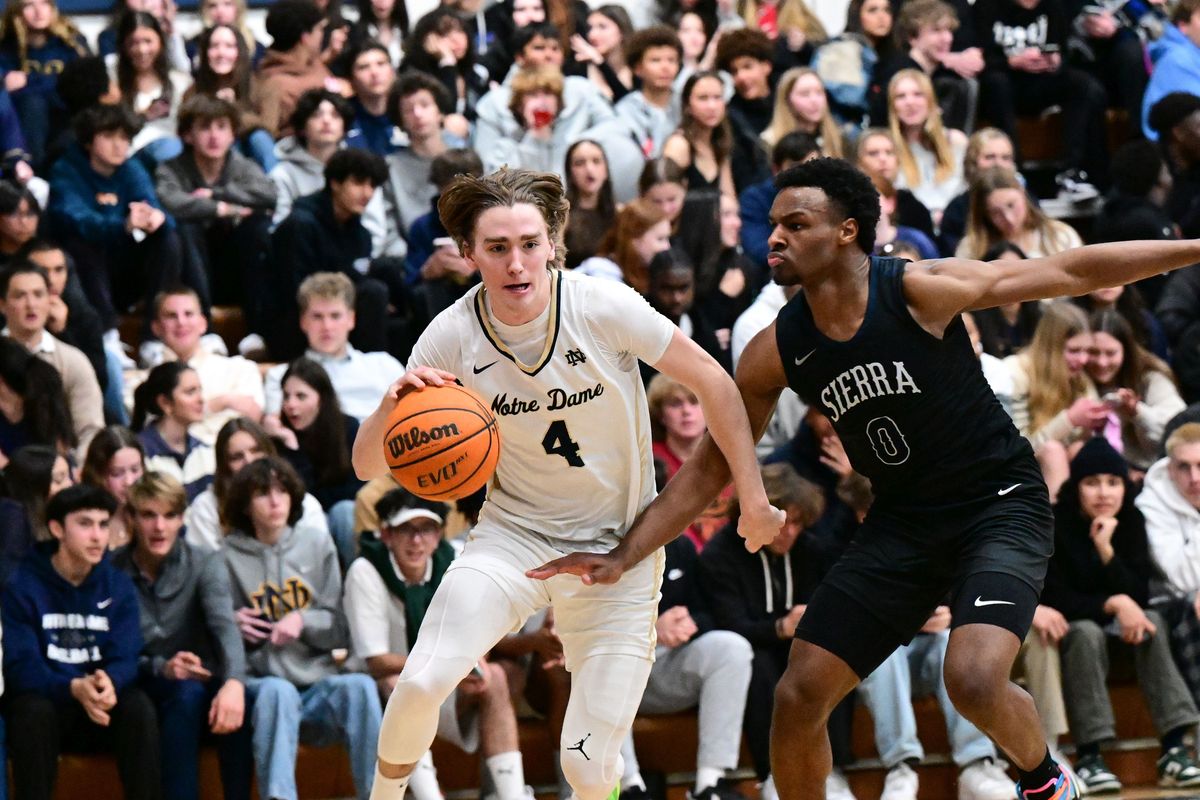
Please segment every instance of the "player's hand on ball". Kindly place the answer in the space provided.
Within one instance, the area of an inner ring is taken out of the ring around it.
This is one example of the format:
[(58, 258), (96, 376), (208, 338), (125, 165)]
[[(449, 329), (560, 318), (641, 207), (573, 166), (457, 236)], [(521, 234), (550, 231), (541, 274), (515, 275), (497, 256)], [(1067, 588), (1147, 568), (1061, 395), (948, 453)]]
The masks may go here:
[(755, 507), (743, 507), (741, 513), (738, 524), (738, 533), (745, 540), (747, 551), (756, 552), (774, 540), (787, 520), (786, 512), (768, 504)]
[(526, 576), (534, 579), (545, 580), (561, 574), (577, 575), (585, 585), (617, 583), (625, 569), (619, 558), (611, 554), (574, 553), (554, 560), (526, 572)]
[(386, 413), (390, 411), (404, 394), (430, 386), (440, 386), (456, 383), (457, 377), (452, 373), (432, 367), (416, 367), (407, 371), (391, 385), (385, 394), (380, 404), (381, 409)]

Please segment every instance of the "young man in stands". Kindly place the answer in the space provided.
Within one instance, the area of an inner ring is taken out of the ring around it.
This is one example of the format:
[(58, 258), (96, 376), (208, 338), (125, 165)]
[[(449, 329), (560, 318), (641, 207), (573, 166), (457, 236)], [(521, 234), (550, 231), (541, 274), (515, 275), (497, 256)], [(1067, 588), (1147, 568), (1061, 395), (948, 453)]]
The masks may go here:
[(162, 797), (158, 731), (153, 703), (135, 683), (142, 641), (137, 596), (129, 577), (114, 568), (108, 558), (109, 520), (117, 503), (103, 488), (82, 484), (60, 490), (47, 504), (46, 515), (53, 541), (38, 547), (13, 574), (0, 601), (4, 635), (5, 715), (16, 796), (25, 800), (51, 800), (61, 751), (114, 750), (126, 800), (157, 800)]
[(207, 324), (197, 292), (185, 287), (176, 287), (159, 294), (155, 299), (151, 329), (162, 344), (162, 350), (148, 367), (166, 360), (182, 360), (195, 370), (199, 378), (205, 403), (205, 419), (188, 430), (190, 434), (206, 444), (213, 444), (223, 424), (234, 417), (245, 417), (257, 422), (261, 418), (264, 401), (262, 380), (257, 365), (241, 356), (227, 356), (209, 351), (202, 339), (207, 332)]
[(63, 389), (78, 442), (78, 454), (84, 454), (92, 438), (104, 425), (103, 400), (98, 378), (87, 356), (80, 350), (58, 339), (46, 329), (50, 308), (50, 289), (48, 277), (42, 269), (29, 261), (16, 263), (0, 275), (0, 312), (8, 322), (2, 334), (15, 340), (40, 359), (54, 366), (62, 378)]
[(770, 124), (774, 106), (774, 93), (773, 58), (776, 50), (770, 39), (758, 29), (744, 28), (724, 32), (718, 43), (716, 53), (716, 67), (732, 76), (735, 94), (728, 103), (727, 116), (733, 132), (734, 143), (731, 157), (735, 186), (742, 192), (753, 183), (764, 180), (771, 175), (759, 137)]
[(116, 329), (118, 312), (141, 300), (149, 306), (159, 290), (180, 283), (182, 267), (180, 244), (172, 222), (160, 205), (151, 179), (138, 160), (129, 158), (131, 139), (141, 125), (128, 109), (119, 105), (96, 105), (78, 114), (74, 124), (77, 140), (55, 164), (50, 175), (51, 195), (48, 211), (52, 229), (74, 259), (86, 294), (100, 315), (106, 330)]
[(328, 21), (323, 11), (309, 0), (281, 0), (269, 6), (265, 26), (273, 41), (259, 65), (251, 94), (251, 103), (258, 112), (263, 125), (275, 139), (294, 133), (289, 121), (297, 99), (306, 90), (317, 88), (337, 88), (342, 82), (333, 78), (321, 57), (323, 39)]
[(1164, 31), (1162, 37), (1150, 45), (1149, 52), (1154, 64), (1142, 101), (1141, 117), (1144, 135), (1152, 141), (1157, 140), (1160, 134), (1150, 123), (1150, 111), (1157, 102), (1172, 92), (1196, 92), (1200, 84), (1200, 0), (1181, 0), (1171, 9), (1171, 23)]
[(635, 142), (647, 159), (661, 157), (663, 145), (680, 123), (678, 104), (674, 102), (674, 84), (682, 65), (682, 46), (674, 29), (660, 25), (636, 31), (625, 44), (626, 63), (640, 82), (640, 88), (624, 96), (614, 106), (617, 115), (624, 120)]
[(269, 224), (276, 200), (276, 187), (257, 164), (233, 147), (240, 128), (240, 113), (234, 104), (217, 97), (199, 93), (185, 101), (178, 111), (178, 133), (185, 146), (181, 155), (159, 166), (156, 172), (156, 189), (164, 209), (175, 219), (186, 258), (192, 261), (191, 273), (204, 281), (197, 289), (204, 309), (216, 303), (243, 307), (250, 331), (258, 331), (262, 323), (261, 305), (270, 288), (266, 281), (266, 260), (269, 243)]
[[(403, 489), (396, 489), (383, 496), (375, 506), (381, 522), (378, 538), (363, 536), (360, 557), (351, 564), (345, 579), (344, 602), (354, 653), (366, 661), (368, 673), (375, 679), (384, 703), (391, 695), (434, 593), (457, 551), (443, 536), (443, 523), (449, 507), (444, 504), (421, 500)], [(468, 753), (479, 751), (492, 781), (496, 800), (524, 800), (528, 795), (517, 735), (517, 722), (503, 668), (482, 660), (442, 705), (437, 736)], [(410, 788), (417, 797), (437, 796), (424, 791), (430, 781), (436, 790), (436, 776), (426, 768), (428, 753), (416, 769)]]
[(443, 110), (452, 104), (443, 83), (422, 72), (410, 72), (398, 80), (388, 102), (389, 116), (408, 138), (408, 145), (395, 151), (387, 157), (388, 178), (382, 189), (387, 216), (389, 241), (394, 237), (406, 239), (413, 220), (428, 210), (430, 201), (437, 191), (429, 179), (430, 166), (434, 158), (461, 142), (444, 130), (445, 115)]
[[(307, 341), (307, 349), (304, 355), (322, 365), (328, 374), (337, 393), (342, 412), (362, 421), (376, 408), (378, 398), (386, 390), (397, 371), (403, 372), (402, 365), (386, 351), (361, 352), (350, 344), (350, 336), (356, 326), (356, 291), (353, 283), (344, 273), (320, 272), (308, 276), (300, 285), (296, 297), (300, 312), (300, 327)], [(279, 415), (282, 398), (281, 380), (288, 364), (278, 364), (267, 372), (265, 382), (265, 413)]]
[(399, 149), (404, 143), (403, 133), (388, 112), (389, 98), (397, 77), (395, 68), (390, 60), (387, 48), (376, 41), (367, 41), (350, 55), (350, 80), (354, 95), (350, 100), (354, 113), (354, 119), (346, 135), (346, 146), (364, 149), (384, 157)]
[(390, 308), (404, 313), (408, 307), (401, 266), (391, 258), (372, 261), (371, 237), (362, 222), (362, 216), (379, 186), (387, 179), (387, 166), (379, 156), (356, 148), (336, 152), (325, 166), (326, 187), (320, 191), (297, 200), (291, 212), (272, 235), (277, 276), (275, 291), (279, 292), (277, 316), (267, 332), (281, 338), (282, 350), (272, 346), (274, 356), (281, 359), (293, 357), (301, 349), (291, 337), (297, 317), (293, 300), (295, 291), (305, 276), (318, 272), (339, 272), (348, 276), (355, 284), (357, 295), (355, 311), (360, 322), (355, 344), (366, 350), (389, 350), (393, 343), (389, 341)]

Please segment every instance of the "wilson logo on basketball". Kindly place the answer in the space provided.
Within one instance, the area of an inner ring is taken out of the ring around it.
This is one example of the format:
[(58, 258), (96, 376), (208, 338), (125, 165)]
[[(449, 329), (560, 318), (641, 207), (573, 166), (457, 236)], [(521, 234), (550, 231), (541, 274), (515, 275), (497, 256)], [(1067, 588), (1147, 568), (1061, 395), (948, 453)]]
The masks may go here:
[(406, 432), (402, 432), (388, 440), (388, 447), (392, 458), (397, 458), (405, 453), (430, 443), (449, 437), (456, 437), (460, 435), (456, 424), (447, 424), (424, 430), (415, 426)]

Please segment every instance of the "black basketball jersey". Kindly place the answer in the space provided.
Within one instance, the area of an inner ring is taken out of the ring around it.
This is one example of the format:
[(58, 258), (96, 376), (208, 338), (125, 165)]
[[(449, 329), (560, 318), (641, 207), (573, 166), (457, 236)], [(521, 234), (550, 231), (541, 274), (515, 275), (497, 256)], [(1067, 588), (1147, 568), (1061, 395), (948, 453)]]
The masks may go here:
[(921, 504), (933, 499), (950, 501), (980, 496), (975, 481), (993, 474), (1016, 455), (1032, 452), (987, 384), (961, 318), (955, 318), (940, 340), (921, 327), (910, 315), (902, 284), (906, 260), (872, 256), (869, 275), (869, 297), (862, 325), (850, 340), (838, 343), (818, 331), (803, 291), (797, 295), (778, 313), (776, 337), (789, 385), (808, 404), (817, 408), (831, 420), (855, 469), (870, 479), (877, 499), (896, 505)]

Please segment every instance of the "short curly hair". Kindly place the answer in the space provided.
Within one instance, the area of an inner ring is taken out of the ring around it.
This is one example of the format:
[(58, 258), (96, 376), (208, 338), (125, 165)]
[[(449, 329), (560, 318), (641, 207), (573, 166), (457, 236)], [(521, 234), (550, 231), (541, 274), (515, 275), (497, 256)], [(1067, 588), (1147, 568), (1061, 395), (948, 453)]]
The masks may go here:
[(304, 483), (289, 462), (277, 456), (267, 456), (244, 466), (233, 476), (221, 510), (221, 518), (226, 521), (231, 531), (251, 537), (255, 537), (255, 529), (250, 514), (250, 505), (255, 496), (265, 493), (277, 484), (289, 494), (290, 506), (287, 524), (293, 527), (303, 515)]
[(823, 191), (833, 206), (847, 219), (854, 219), (858, 225), (857, 245), (868, 255), (874, 251), (876, 227), (880, 218), (880, 202), (879, 195), (869, 177), (848, 162), (841, 159), (818, 158), (788, 169), (776, 175), (775, 186), (780, 191), (789, 188), (815, 188)]
[(760, 30), (752, 28), (739, 28), (723, 33), (717, 45), (715, 63), (718, 69), (729, 72), (733, 61), (741, 57), (749, 57), (759, 61), (773, 62), (775, 46), (767, 35)]

